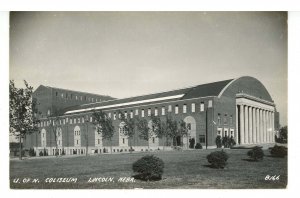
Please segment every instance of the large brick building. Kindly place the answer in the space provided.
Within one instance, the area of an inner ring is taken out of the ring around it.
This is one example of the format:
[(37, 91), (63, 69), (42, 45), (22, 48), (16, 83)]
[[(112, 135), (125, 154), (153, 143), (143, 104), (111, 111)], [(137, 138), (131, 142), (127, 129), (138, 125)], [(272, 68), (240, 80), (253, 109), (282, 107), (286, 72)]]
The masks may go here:
[[(40, 103), (39, 109), (43, 112), (43, 116), (39, 125), (40, 133), (34, 133), (26, 138), (26, 147), (35, 148), (37, 151), (46, 149), (51, 156), (55, 153), (56, 141), (61, 154), (63, 149), (67, 155), (80, 154), (86, 154), (86, 146), (88, 143), (88, 153), (102, 153), (103, 149), (110, 151), (111, 143), (103, 138), (96, 131), (94, 126), (91, 122), (93, 118), (91, 113), (95, 110), (102, 110), (112, 119), (115, 131), (112, 141), (112, 152), (128, 151), (131, 144), (136, 151), (143, 151), (149, 148), (153, 150), (160, 149), (165, 145), (168, 149), (174, 142), (166, 143), (161, 139), (153, 136), (147, 141), (140, 139), (137, 133), (132, 140), (124, 136), (122, 132), (123, 123), (120, 119), (119, 111), (123, 112), (125, 116), (136, 117), (146, 119), (151, 126), (151, 115), (158, 116), (164, 119), (167, 114), (172, 116), (177, 121), (184, 120), (188, 127), (189, 131), (188, 136), (178, 137), (174, 140), (184, 148), (189, 147), (189, 139), (194, 139), (196, 143), (201, 143), (204, 148), (216, 148), (215, 140), (217, 136), (232, 136), (239, 145), (274, 143), (275, 129), (274, 130), (275, 122), (274, 116), (276, 112), (275, 105), (270, 95), (262, 83), (253, 77), (244, 76), (239, 78), (205, 84), (177, 90), (146, 95), (122, 99), (112, 99), (108, 96), (90, 95), (87, 97), (94, 98), (89, 100), (83, 98), (78, 101), (78, 97), (75, 92), (60, 89), (56, 90), (52, 89), (50, 94), (43, 94), (48, 87), (39, 87), (35, 92), (34, 96)], [(54, 112), (58, 121), (56, 125), (57, 131), (56, 130), (57, 138), (55, 141), (53, 129)], [(62, 97), (63, 101), (58, 102), (51, 106), (49, 100), (53, 102), (58, 100)], [(81, 93), (83, 97), (85, 93)], [(133, 141), (130, 145), (129, 141)]]

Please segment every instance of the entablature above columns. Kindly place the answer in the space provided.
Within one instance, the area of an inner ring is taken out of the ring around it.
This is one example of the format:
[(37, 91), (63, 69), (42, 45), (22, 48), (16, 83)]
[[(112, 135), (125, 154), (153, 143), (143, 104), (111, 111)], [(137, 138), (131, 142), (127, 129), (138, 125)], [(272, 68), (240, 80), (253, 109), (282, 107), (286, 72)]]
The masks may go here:
[(274, 112), (275, 111), (274, 102), (271, 106), (271, 103), (270, 105), (263, 103), (248, 99), (249, 98), (245, 98), (239, 97), (240, 98), (236, 98), (236, 104), (239, 105), (243, 105), (252, 107), (265, 110)]

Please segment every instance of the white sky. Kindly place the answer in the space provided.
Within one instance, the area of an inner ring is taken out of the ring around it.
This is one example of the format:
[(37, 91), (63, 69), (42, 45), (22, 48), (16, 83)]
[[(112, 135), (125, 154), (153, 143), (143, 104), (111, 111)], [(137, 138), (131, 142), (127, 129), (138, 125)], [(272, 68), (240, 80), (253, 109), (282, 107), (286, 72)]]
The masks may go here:
[(121, 98), (174, 89), (210, 82), (234, 78), (245, 75), (253, 76), (261, 81), (269, 91), (280, 113), (281, 125), (287, 125), (287, 13), (277, 12), (76, 12), (71, 13), (63, 12), (21, 12), (11, 13), (10, 34), (10, 79), (14, 79), (18, 86), (22, 86), (22, 79), (28, 80), (29, 84), (36, 88), (41, 84), (63, 88), (107, 95), (114, 97)]

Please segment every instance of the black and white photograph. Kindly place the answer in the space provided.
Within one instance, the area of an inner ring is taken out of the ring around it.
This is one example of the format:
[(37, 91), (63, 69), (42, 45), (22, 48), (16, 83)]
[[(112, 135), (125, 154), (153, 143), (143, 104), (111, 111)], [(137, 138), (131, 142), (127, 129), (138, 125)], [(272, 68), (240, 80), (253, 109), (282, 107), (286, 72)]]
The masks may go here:
[(288, 12), (282, 11), (271, 12), (259, 11), (252, 12), (206, 11), (79, 11), (74, 12), (56, 11), (11, 11), (9, 15), (9, 160), (9, 189), (287, 189), (288, 182)]

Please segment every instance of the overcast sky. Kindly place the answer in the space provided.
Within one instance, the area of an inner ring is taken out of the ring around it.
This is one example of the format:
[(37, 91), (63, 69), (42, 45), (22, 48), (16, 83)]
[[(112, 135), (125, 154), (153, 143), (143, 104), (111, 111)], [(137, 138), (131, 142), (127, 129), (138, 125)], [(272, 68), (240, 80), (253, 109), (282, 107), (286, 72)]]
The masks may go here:
[(280, 12), (72, 12), (12, 12), (10, 18), (10, 78), (16, 81), (17, 86), (21, 86), (23, 78), (36, 89), (40, 84), (51, 86), (106, 95), (121, 98), (175, 89), (205, 83), (234, 78), (246, 75), (255, 77), (262, 82), (269, 91), (281, 115), (281, 125), (287, 124), (287, 14)]

